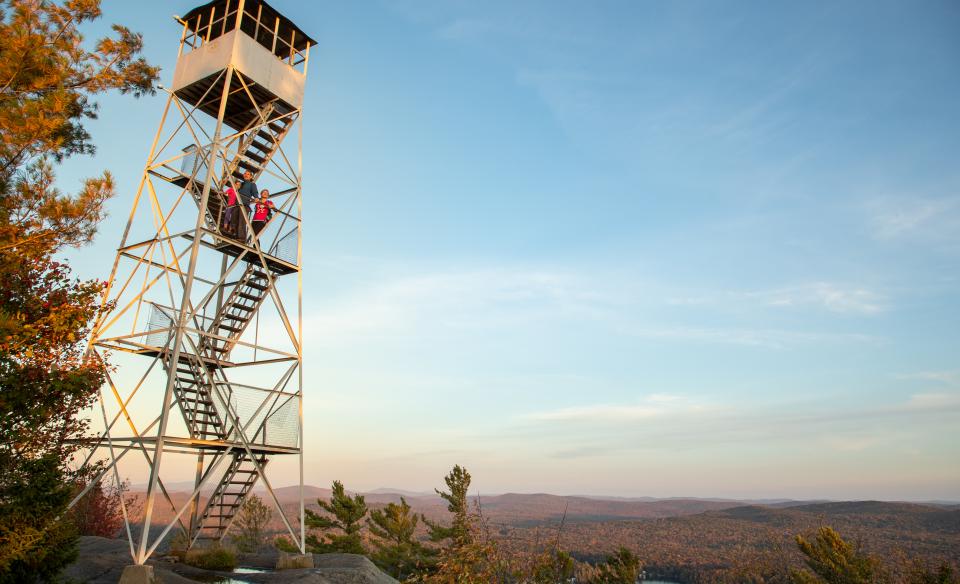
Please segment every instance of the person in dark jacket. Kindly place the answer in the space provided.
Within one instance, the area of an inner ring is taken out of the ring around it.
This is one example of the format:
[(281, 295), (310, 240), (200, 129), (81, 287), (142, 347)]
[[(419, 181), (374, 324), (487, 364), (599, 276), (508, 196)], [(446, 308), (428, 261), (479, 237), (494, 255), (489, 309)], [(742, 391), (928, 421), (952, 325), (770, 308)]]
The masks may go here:
[(238, 190), (242, 203), (249, 208), (252, 203), (258, 199), (258, 189), (256, 183), (254, 182), (252, 173), (248, 170), (243, 173), (243, 179)]
[(243, 178), (238, 189), (239, 198), (238, 205), (242, 205), (245, 211), (242, 213), (236, 213), (237, 225), (236, 234), (236, 238), (240, 240), (246, 240), (247, 236), (246, 227), (246, 221), (245, 217), (250, 215), (250, 207), (258, 198), (258, 188), (256, 184), (253, 180), (253, 174), (248, 170), (243, 172)]

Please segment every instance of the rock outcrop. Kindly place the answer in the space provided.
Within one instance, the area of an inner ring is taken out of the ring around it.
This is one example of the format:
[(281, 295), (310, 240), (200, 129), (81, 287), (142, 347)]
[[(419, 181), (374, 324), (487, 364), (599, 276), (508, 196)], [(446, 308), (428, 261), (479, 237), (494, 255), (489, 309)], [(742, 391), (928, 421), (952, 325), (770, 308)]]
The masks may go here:
[[(195, 584), (199, 581), (209, 582), (217, 576), (255, 584), (398, 584), (396, 580), (382, 572), (366, 557), (350, 554), (323, 554), (314, 556), (315, 567), (263, 573), (237, 574), (204, 570), (162, 559), (148, 561), (154, 568), (157, 576), (163, 584)], [(96, 537), (82, 537), (79, 544), (80, 552), (78, 560), (67, 568), (63, 576), (74, 581), (95, 584), (117, 584), (125, 566), (131, 563), (130, 549), (126, 541)], [(271, 569), (276, 563), (277, 554), (267, 553), (251, 558), (250, 565)]]

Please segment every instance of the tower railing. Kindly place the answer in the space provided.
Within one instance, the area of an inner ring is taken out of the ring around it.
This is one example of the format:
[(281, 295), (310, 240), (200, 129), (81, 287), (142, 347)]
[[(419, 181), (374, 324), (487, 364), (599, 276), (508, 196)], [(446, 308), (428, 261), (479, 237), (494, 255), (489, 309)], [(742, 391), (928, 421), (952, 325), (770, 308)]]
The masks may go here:
[[(280, 60), (295, 69), (302, 72), (308, 57), (310, 41), (297, 27), (282, 17), (274, 10), (262, 2), (244, 3), (244, 8), (239, 17), (239, 29), (269, 50)], [(185, 28), (183, 43), (184, 51), (197, 49), (214, 40), (237, 29), (240, 0), (228, 0), (227, 2), (213, 5), (207, 10), (199, 11), (187, 20), (181, 20)]]

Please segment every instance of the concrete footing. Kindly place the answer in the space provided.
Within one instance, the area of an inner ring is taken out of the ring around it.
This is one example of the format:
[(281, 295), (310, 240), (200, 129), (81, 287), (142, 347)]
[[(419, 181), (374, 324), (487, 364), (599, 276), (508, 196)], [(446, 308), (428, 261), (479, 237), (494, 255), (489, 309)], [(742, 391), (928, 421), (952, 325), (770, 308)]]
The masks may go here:
[(147, 565), (127, 565), (124, 569), (118, 584), (159, 584), (159, 580), (155, 576), (153, 566)]
[(276, 566), (276, 570), (292, 569), (315, 568), (313, 554), (300, 554), (280, 552)]

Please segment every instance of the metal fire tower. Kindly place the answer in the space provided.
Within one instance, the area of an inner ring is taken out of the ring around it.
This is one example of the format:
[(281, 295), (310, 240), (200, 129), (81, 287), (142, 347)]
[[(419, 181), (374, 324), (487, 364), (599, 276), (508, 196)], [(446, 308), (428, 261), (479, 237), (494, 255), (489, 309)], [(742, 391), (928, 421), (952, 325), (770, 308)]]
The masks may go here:
[[(108, 309), (94, 324), (89, 350), (110, 360), (112, 367), (96, 408), (103, 419), (103, 430), (86, 459), (106, 458), (107, 464), (97, 479), (131, 477), (136, 484), (138, 466), (147, 485), (140, 530), (123, 508), (131, 554), (142, 565), (173, 528), (183, 530), (191, 546), (224, 538), (244, 501), (258, 484), (266, 490), (265, 499), (276, 508), (293, 540), (303, 552), (302, 306), (301, 249), (302, 106), (311, 38), (263, 0), (219, 0), (199, 6), (177, 20), (182, 26), (179, 55), (169, 96), (145, 166), (105, 292)], [(254, 233), (250, 207), (234, 206), (232, 225), (226, 226), (228, 187), (238, 189), (247, 170), (260, 190), (267, 189), (276, 210), (260, 233)], [(299, 461), (300, 493), (299, 519), (280, 504), (266, 470), (279, 465), (287, 477), (295, 473)], [(181, 482), (185, 468), (192, 476), (193, 491), (187, 500), (171, 494), (163, 479), (172, 471)]]

